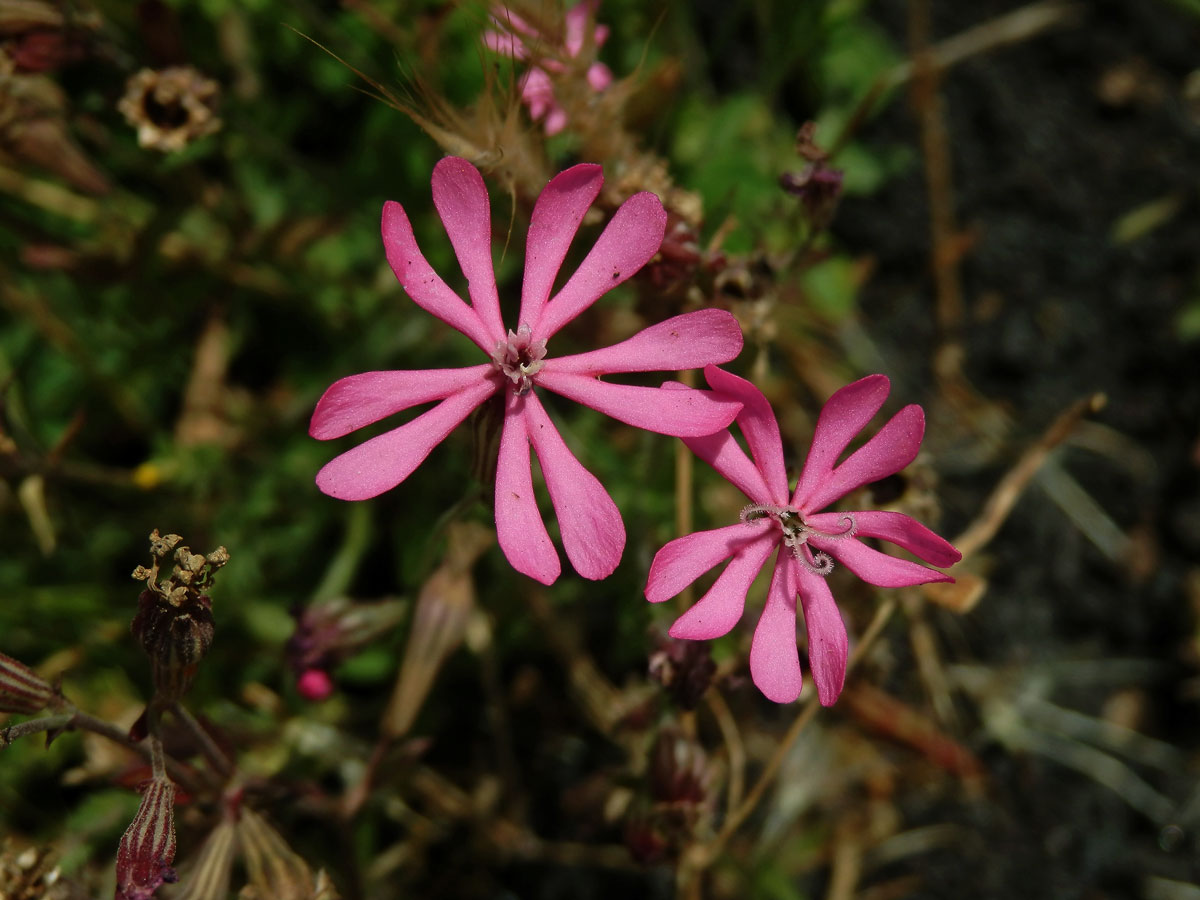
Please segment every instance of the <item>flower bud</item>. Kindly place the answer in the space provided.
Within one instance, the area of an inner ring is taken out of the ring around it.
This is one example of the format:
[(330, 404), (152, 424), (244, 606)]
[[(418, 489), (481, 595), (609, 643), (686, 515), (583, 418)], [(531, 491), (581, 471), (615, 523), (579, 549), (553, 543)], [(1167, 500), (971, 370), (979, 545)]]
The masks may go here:
[(404, 619), (408, 610), (407, 601), (387, 600), (369, 603), (352, 601), (343, 597), (335, 597), (292, 611), (296, 618), (296, 629), (286, 647), (286, 656), (296, 676), (296, 686), (300, 695), (311, 701), (323, 700), (333, 692), (334, 686), (330, 671), (344, 660), (379, 638), (394, 631)]
[(155, 778), (146, 786), (136, 815), (120, 841), (117, 862), (117, 885), (116, 900), (148, 900), (163, 883), (172, 883), (177, 880), (175, 870), (171, 866), (176, 848), (173, 811), (175, 795), (174, 785), (166, 778)]
[(22, 663), (0, 652), (0, 712), (11, 712), (27, 714), (34, 714), (46, 708), (54, 698), (55, 692), (51, 685)]
[(712, 659), (709, 645), (699, 642), (661, 638), (658, 647), (649, 659), (648, 672), (650, 677), (661, 684), (677, 705), (683, 709), (694, 709), (712, 682), (717, 667)]

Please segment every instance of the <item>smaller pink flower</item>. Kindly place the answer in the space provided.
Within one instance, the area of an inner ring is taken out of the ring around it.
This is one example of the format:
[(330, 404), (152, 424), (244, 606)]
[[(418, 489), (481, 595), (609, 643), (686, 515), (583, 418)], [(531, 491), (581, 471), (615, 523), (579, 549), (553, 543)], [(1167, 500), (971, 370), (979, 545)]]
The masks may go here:
[[(560, 41), (543, 34), (504, 5), (498, 6), (490, 18), (499, 30), (484, 33), (484, 43), (489, 49), (517, 60), (534, 62), (520, 81), (521, 96), (533, 120), (542, 121), (546, 134), (551, 136), (563, 130), (567, 123), (567, 113), (556, 100), (551, 72), (556, 76), (567, 69), (561, 59), (578, 57), (584, 46), (587, 27), (599, 4), (599, 0), (582, 0), (564, 14), (564, 33)], [(593, 91), (602, 92), (612, 83), (612, 71), (603, 63), (594, 62), (587, 69), (586, 78)], [(597, 24), (593, 31), (593, 44), (598, 49), (609, 36), (609, 27)]]
[(674, 596), (720, 562), (730, 561), (707, 593), (673, 624), (668, 634), (678, 639), (712, 639), (728, 633), (742, 616), (747, 591), (774, 549), (778, 551), (766, 602), (753, 636), (750, 658), (751, 676), (764, 695), (778, 703), (792, 702), (800, 693), (802, 682), (796, 639), (796, 600), (799, 595), (808, 637), (809, 659), (821, 704), (835, 703), (844, 685), (848, 645), (845, 627), (826, 579), (836, 560), (868, 583), (888, 588), (954, 580), (944, 573), (871, 549), (861, 538), (877, 538), (892, 542), (932, 565), (946, 567), (958, 562), (962, 555), (946, 541), (903, 513), (884, 511), (820, 512), (830, 504), (862, 486), (900, 471), (917, 456), (923, 435), (925, 415), (919, 406), (908, 405), (887, 422), (880, 431), (839, 465), (838, 458), (884, 403), (891, 385), (885, 375), (870, 375), (837, 391), (821, 410), (809, 454), (795, 490), (790, 496), (778, 423), (765, 397), (747, 381), (708, 364), (704, 374), (716, 394), (744, 404), (736, 419), (751, 453), (749, 458), (728, 429), (705, 437), (684, 438), (686, 445), (753, 501), (742, 512), (741, 523), (680, 537), (661, 548), (652, 562), (645, 593), (649, 602), (662, 602)]

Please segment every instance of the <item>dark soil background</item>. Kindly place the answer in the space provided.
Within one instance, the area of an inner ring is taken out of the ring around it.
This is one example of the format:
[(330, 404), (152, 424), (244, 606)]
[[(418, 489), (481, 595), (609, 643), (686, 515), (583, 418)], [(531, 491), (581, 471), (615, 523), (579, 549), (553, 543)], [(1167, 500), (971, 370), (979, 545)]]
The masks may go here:
[[(989, 591), (980, 605), (962, 620), (940, 619), (970, 660), (1009, 667), (1017, 693), (1038, 680), (1051, 701), (1095, 717), (1118, 692), (1130, 691), (1141, 731), (1188, 749), (1187, 769), (1168, 776), (1137, 768), (1185, 813), (1191, 797), (1190, 821), (1150, 821), (1093, 779), (1036, 753), (997, 753), (996, 736), (979, 727), (970, 739), (988, 762), (992, 779), (985, 800), (961, 803), (910, 796), (905, 813), (913, 826), (952, 822), (961, 830), (952, 847), (918, 857), (911, 864), (922, 876), (918, 897), (1173, 897), (1157, 878), (1190, 883), (1200, 878), (1194, 781), (1197, 749), (1196, 609), (1186, 598), (1200, 550), (1200, 351), (1178, 335), (1179, 316), (1200, 292), (1200, 106), (1185, 97), (1185, 82), (1200, 63), (1200, 25), (1164, 3), (1115, 0), (1084, 4), (1077, 23), (963, 62), (941, 79), (959, 224), (972, 238), (961, 267), (967, 314), (964, 372), (982, 397), (1005, 397), (1012, 424), (999, 451), (973, 471), (941, 471), (949, 521), (978, 507), (989, 468), (996, 477), (1069, 403), (1099, 390), (1109, 404), (1097, 418), (1118, 451), (1068, 444), (1057, 459), (1124, 532), (1137, 535), (1125, 558), (1111, 559), (1097, 549), (1036, 483), (1019, 502), (992, 551)], [(878, 265), (863, 298), (864, 320), (890, 359), (914, 359), (899, 351), (927, 326), (932, 297), (928, 203), (922, 169), (916, 165), (875, 197), (844, 202), (834, 229), (846, 244), (874, 252)], [(1085, 683), (1049, 673), (1049, 660), (1092, 660), (1100, 665), (1130, 658), (1155, 663), (1135, 684), (1117, 674)], [(1013, 3), (934, 4), (934, 41), (1017, 8)], [(1126, 243), (1113, 241), (1114, 224), (1133, 209), (1167, 196), (1178, 197), (1178, 208), (1162, 224)], [(899, 101), (865, 129), (866, 140), (920, 146), (912, 108)], [(884, 3), (877, 12), (899, 45), (905, 43), (905, 4)]]

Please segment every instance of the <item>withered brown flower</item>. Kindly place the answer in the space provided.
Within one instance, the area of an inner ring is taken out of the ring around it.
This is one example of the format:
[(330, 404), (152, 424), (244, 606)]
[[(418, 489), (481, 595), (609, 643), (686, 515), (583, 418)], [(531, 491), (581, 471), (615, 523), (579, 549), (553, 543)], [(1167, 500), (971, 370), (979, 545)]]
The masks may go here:
[(222, 124), (215, 111), (219, 95), (219, 85), (188, 65), (157, 70), (143, 69), (129, 79), (125, 93), (117, 108), (137, 130), (139, 146), (169, 152), (181, 150), (193, 141), (216, 132)]

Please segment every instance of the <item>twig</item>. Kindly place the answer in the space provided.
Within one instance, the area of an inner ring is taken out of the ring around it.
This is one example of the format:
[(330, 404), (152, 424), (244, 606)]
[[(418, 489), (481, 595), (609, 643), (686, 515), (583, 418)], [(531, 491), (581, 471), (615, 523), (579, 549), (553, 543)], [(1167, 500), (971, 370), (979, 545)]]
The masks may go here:
[[(42, 732), (50, 732), (58, 729), (87, 731), (104, 737), (132, 751), (153, 764), (155, 752), (147, 742), (136, 742), (131, 739), (127, 730), (78, 710), (69, 712), (26, 721), (0, 730), (0, 749), (23, 737)], [(163, 756), (163, 763), (172, 780), (192, 793), (198, 793), (204, 787), (187, 768), (172, 758)]]
[[(930, 0), (911, 0), (908, 4), (908, 36), (912, 70), (911, 103), (919, 125), (928, 196), (932, 250), (932, 267), (936, 293), (936, 320), (944, 343), (956, 343), (963, 318), (963, 298), (958, 266), (961, 250), (954, 210), (954, 195), (949, 142), (942, 100), (939, 91), (939, 70), (934, 63), (929, 43), (930, 31)], [(938, 359), (951, 359), (949, 355), (941, 354)]]
[[(1028, 40), (1055, 26), (1065, 24), (1078, 17), (1084, 8), (1081, 4), (1054, 0), (1042, 0), (1028, 5), (966, 30), (931, 47), (928, 54), (928, 66), (938, 74), (970, 58), (998, 48)], [(830, 156), (836, 156), (874, 111), (881, 98), (914, 78), (915, 66), (911, 59), (878, 76), (851, 114), (838, 137), (831, 145)]]
[[(683, 441), (676, 441), (675, 446), (675, 524), (676, 534), (680, 536), (691, 534), (694, 529), (694, 506), (693, 502), (694, 480), (694, 458), (692, 452)], [(685, 610), (693, 605), (695, 598), (695, 586), (690, 584), (677, 596), (676, 603), (678, 609)], [(690, 387), (696, 387), (696, 375), (693, 369), (680, 374), (680, 382)]]
[(177, 720), (185, 726), (197, 742), (203, 754), (209, 763), (218, 773), (227, 778), (233, 774), (235, 768), (233, 762), (217, 744), (203, 727), (180, 702), (176, 701), (172, 706), (172, 710)]
[(60, 729), (69, 728), (74, 717), (72, 713), (67, 713), (29, 720), (0, 730), (0, 748), (5, 748), (23, 737), (42, 732), (52, 732)]
[(1028, 449), (996, 486), (973, 523), (953, 541), (965, 559), (982, 549), (995, 535), (1008, 516), (1022, 492), (1045, 462), (1050, 452), (1067, 437), (1084, 416), (1098, 412), (1106, 403), (1105, 394), (1096, 393), (1075, 403), (1056, 418), (1035, 444)]
[(714, 684), (705, 695), (705, 699), (721, 732), (729, 759), (730, 779), (726, 800), (727, 816), (741, 804), (744, 787), (746, 754), (736, 720), (719, 689)]
[[(754, 810), (775, 777), (799, 735), (815, 715), (819, 707), (815, 693), (811, 693), (800, 712), (779, 743), (763, 771), (743, 802), (727, 818), (717, 836), (699, 849), (694, 862), (698, 869), (703, 869), (713, 860), (728, 840)], [(879, 636), (896, 609), (895, 601), (889, 598), (880, 605), (872, 621), (851, 655), (847, 665), (847, 676), (853, 671), (865, 653)]]

